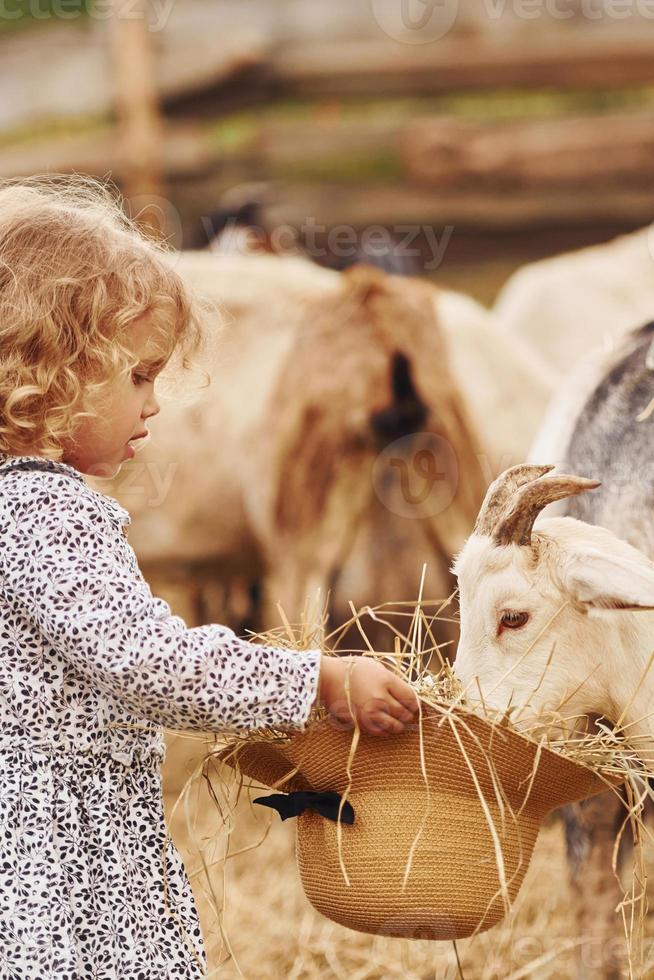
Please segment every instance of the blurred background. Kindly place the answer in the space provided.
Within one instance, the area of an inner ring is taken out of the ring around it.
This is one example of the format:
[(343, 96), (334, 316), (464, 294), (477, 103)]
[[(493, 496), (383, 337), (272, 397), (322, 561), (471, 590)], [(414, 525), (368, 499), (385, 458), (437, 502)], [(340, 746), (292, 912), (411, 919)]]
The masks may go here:
[[(654, 200), (651, 177), (654, 140), (654, 4), (646, 0), (184, 0), (4, 0), (0, 23), (0, 74), (4, 96), (0, 109), (0, 175), (72, 170), (112, 176), (140, 208), (148, 195), (171, 202), (165, 229), (179, 248), (206, 245), (213, 226), (209, 218), (235, 184), (265, 183), (264, 219), (268, 227), (289, 223), (300, 231), (310, 217), (319, 239), (333, 226), (420, 225), (418, 270), (490, 303), (512, 269), (528, 260), (601, 240), (648, 223)], [(439, 240), (452, 229), (444, 254), (435, 256), (422, 226), (433, 228)]]
[[(506, 466), (524, 459), (555, 384), (588, 345), (585, 331), (596, 311), (569, 302), (562, 318), (550, 278), (513, 289), (512, 274), (535, 261), (649, 226), (654, 206), (654, 0), (199, 0), (3, 0), (0, 15), (0, 176), (57, 172), (88, 173), (114, 181), (143, 226), (175, 248), (224, 254), (262, 253), (295, 256), (338, 271), (367, 260), (387, 273), (416, 277), (479, 304), (476, 311), (436, 314), (450, 351), (453, 380), (463, 397), (461, 433), (427, 424), (444, 411), (428, 401), (417, 377), (423, 342), (407, 336), (398, 361), (387, 364), (384, 397), (380, 371), (372, 381), (379, 403), (343, 405), (341, 421), (369, 411), (377, 453), (423, 428), (454, 445), (457, 487), (432, 507), (451, 527), (426, 549), (444, 566), (470, 526), (484, 488)], [(239, 597), (217, 606), (205, 602), (200, 617), (222, 617), (236, 627), (271, 627), (271, 616), (256, 614), (258, 583), (270, 562), (271, 545), (256, 531), (258, 560), (245, 563)], [(353, 560), (333, 619), (343, 621), (351, 598), (357, 605), (416, 597), (422, 546), (414, 543), (407, 587), (394, 591), (392, 581), (359, 588), (370, 572)], [(243, 266), (228, 275), (190, 262), (189, 278), (241, 322), (250, 287)], [(161, 548), (156, 556), (145, 544), (139, 557), (146, 563), (187, 559), (182, 578), (200, 552)], [(233, 577), (227, 555), (217, 553), (208, 577)], [(277, 304), (301, 287), (281, 285), (267, 295)], [(431, 593), (449, 595), (451, 583), (443, 572)], [(410, 458), (418, 481), (423, 463), (433, 448)], [(322, 449), (340, 461), (345, 449), (323, 444)], [(433, 473), (452, 473), (454, 467), (442, 459)], [(455, 631), (441, 628), (442, 639), (454, 643)], [(149, 541), (164, 533), (149, 522)], [(470, 458), (485, 459), (471, 477)], [(320, 584), (335, 586), (333, 567)], [(445, 387), (432, 376), (431, 396)], [(168, 537), (184, 538), (180, 522)], [(252, 292), (261, 276), (252, 265)], [(364, 550), (370, 565), (372, 531)], [(139, 502), (124, 496), (130, 510)]]
[[(253, 633), (280, 627), (279, 606), (296, 623), (312, 590), (331, 591), (330, 629), (366, 604), (432, 602), (426, 646), (451, 659), (457, 639), (456, 606), (442, 607), (455, 588), (448, 566), (472, 527), (485, 488), (504, 468), (527, 457), (553, 392), (588, 350), (653, 317), (654, 291), (650, 223), (654, 217), (654, 0), (0, 0), (0, 177), (75, 171), (113, 180), (145, 230), (183, 252), (176, 264), (193, 286), (216, 302), (224, 332), (217, 357), (204, 363), (215, 384), (192, 404), (172, 402), (152, 424), (153, 439), (116, 485), (99, 482), (132, 512), (131, 540), (147, 579), (190, 624), (216, 620)], [(265, 846), (229, 862), (224, 905), (232, 958), (208, 899), (196, 846), (202, 836), (220, 873), (223, 824), (208, 804), (196, 806), (196, 835), (173, 802), (206, 745), (172, 737), (164, 782), (171, 827), (194, 879), (214, 976), (388, 978), (562, 979), (581, 975), (560, 824), (547, 827), (514, 915), (503, 927), (460, 946), (461, 964), (451, 945), (355, 935), (315, 915), (302, 896), (292, 856), (292, 830), (277, 825)], [(615, 976), (604, 945), (585, 948), (584, 977)], [(262, 830), (244, 806), (233, 847), (249, 845)], [(392, 649), (397, 634), (369, 619), (368, 638), (379, 649)], [(354, 627), (340, 637), (342, 648), (362, 649), (364, 640)], [(552, 266), (539, 261), (596, 245), (601, 249), (558, 258)]]

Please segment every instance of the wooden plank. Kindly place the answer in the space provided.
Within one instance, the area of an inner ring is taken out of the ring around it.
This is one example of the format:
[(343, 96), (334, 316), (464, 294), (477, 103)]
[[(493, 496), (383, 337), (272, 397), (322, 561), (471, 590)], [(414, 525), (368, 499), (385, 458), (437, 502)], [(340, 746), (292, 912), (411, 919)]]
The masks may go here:
[(448, 225), (454, 226), (453, 236), (460, 229), (476, 229), (491, 232), (501, 232), (542, 227), (563, 227), (603, 225), (643, 226), (654, 216), (654, 186), (637, 188), (626, 186), (608, 188), (605, 194), (598, 193), (597, 186), (558, 189), (554, 194), (551, 188), (512, 188), (510, 193), (498, 194), (497, 188), (471, 187), (438, 188), (413, 186), (408, 182), (376, 184), (361, 183), (337, 184), (322, 181), (279, 183), (276, 187), (276, 198), (287, 203), (278, 206), (270, 216), (275, 223), (300, 225), (309, 214), (312, 221), (328, 228), (341, 224), (361, 228), (372, 224), (390, 227), (427, 225), (441, 230)]
[[(236, 101), (245, 104), (273, 99), (285, 94), (304, 98), (319, 97), (434, 95), (491, 87), (612, 89), (654, 84), (654, 30), (618, 39), (574, 31), (571, 38), (545, 30), (516, 42), (512, 38), (450, 37), (425, 45), (399, 44), (387, 38), (287, 41), (275, 47), (235, 37), (228, 52), (221, 46), (201, 45), (196, 56), (192, 36), (177, 49), (176, 33), (156, 35), (159, 91), (163, 105), (182, 105), (189, 114), (197, 110), (201, 96), (213, 114)], [(81, 116), (99, 116), (111, 109), (112, 88), (106, 24), (96, 22), (87, 26), (68, 23), (65, 30), (39, 29), (0, 39), (0, 85), (6, 97), (0, 105), (0, 132), (49, 120), (76, 120)], [(47, 84), (39, 84), (44, 64), (48, 66)]]
[[(116, 127), (105, 125), (83, 133), (39, 138), (0, 147), (0, 178), (34, 173), (55, 172), (82, 172), (102, 175), (111, 173), (121, 181), (126, 164), (124, 147), (119, 138)], [(216, 154), (211, 152), (201, 127), (193, 123), (178, 123), (174, 125), (163, 123), (161, 165), (166, 179), (193, 177), (207, 168), (215, 168), (217, 164)]]
[(510, 36), (497, 41), (483, 38), (446, 38), (427, 45), (391, 44), (384, 40), (342, 41), (338, 44), (314, 42), (310, 46), (287, 48), (283, 57), (272, 65), (279, 84), (285, 92), (307, 95), (328, 94), (396, 94), (400, 93), (433, 94), (478, 88), (511, 86), (532, 88), (546, 86), (565, 88), (607, 88), (654, 84), (654, 33), (617, 38), (573, 32), (569, 35), (545, 32), (542, 38), (531, 37), (520, 43)]
[(450, 118), (414, 120), (405, 127), (397, 143), (409, 178), (436, 186), (469, 184), (482, 180), (490, 185), (548, 186), (590, 184), (607, 186), (613, 182), (628, 181), (650, 184), (654, 176), (654, 115), (634, 114), (503, 122), (493, 121), (487, 123), (455, 120)]
[[(422, 158), (423, 176), (375, 176), (351, 166), (346, 180), (333, 179), (331, 147), (345, 153), (352, 149), (356, 160), (362, 152), (366, 160), (373, 158), (377, 141), (385, 148), (393, 139), (399, 150), (405, 145), (409, 166), (416, 162), (408, 136), (397, 131), (395, 121), (364, 127), (355, 139), (350, 125), (319, 127), (298, 121), (297, 127), (264, 125), (264, 140), (257, 137), (228, 158), (223, 147), (209, 139), (202, 125), (165, 123), (161, 163), (173, 205), (181, 211), (184, 222), (200, 222), (196, 215), (212, 210), (228, 186), (246, 181), (271, 179), (272, 197), (281, 203), (267, 215), (272, 223), (300, 225), (311, 215), (315, 223), (330, 228), (343, 223), (359, 229), (372, 224), (445, 227), (485, 229), (491, 233), (541, 227), (641, 226), (654, 217), (654, 181), (633, 175), (612, 180), (606, 163), (613, 152), (613, 167), (637, 166), (621, 155), (620, 140), (627, 140), (629, 124), (635, 127), (631, 137), (645, 148), (639, 164), (644, 175), (653, 157), (651, 128), (647, 120), (620, 120), (621, 131), (607, 129), (606, 116), (571, 121), (572, 133), (567, 130), (568, 119), (513, 124), (524, 135), (531, 126), (544, 134), (537, 153), (510, 156), (512, 143), (501, 149), (508, 124), (497, 123), (504, 137), (498, 137), (493, 151), (501, 156), (467, 161), (466, 179), (452, 179), (463, 172), (454, 155), (451, 170), (441, 164), (436, 181), (423, 169), (432, 162), (428, 147)], [(114, 128), (107, 126), (82, 134), (36, 140), (0, 148), (0, 178), (48, 171), (111, 174), (121, 183), (124, 165), (123, 148)], [(591, 140), (597, 132), (609, 145), (606, 155), (581, 146), (576, 160), (566, 161), (566, 140), (572, 140), (579, 125)], [(552, 126), (560, 135), (558, 158), (548, 146)], [(464, 156), (466, 143), (459, 123), (451, 123)], [(313, 173), (316, 162), (327, 155), (324, 174)], [(301, 135), (307, 145), (302, 157)], [(560, 176), (554, 181), (554, 162)]]

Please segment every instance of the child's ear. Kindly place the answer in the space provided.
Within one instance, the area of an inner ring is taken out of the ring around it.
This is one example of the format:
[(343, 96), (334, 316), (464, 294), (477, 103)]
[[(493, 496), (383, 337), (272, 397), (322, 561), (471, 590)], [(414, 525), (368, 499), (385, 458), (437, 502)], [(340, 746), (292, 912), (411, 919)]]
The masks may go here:
[(573, 555), (566, 564), (564, 575), (564, 583), (567, 590), (576, 600), (589, 608), (625, 610), (654, 609), (654, 564), (643, 555), (641, 559), (608, 554), (589, 549)]

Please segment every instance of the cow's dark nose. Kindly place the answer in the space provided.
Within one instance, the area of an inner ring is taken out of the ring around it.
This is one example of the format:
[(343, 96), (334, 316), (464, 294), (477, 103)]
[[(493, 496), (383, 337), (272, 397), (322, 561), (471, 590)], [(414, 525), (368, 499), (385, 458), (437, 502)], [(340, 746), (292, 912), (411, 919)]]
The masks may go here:
[(378, 442), (383, 446), (394, 440), (418, 431), (423, 427), (428, 415), (428, 409), (415, 389), (411, 375), (411, 364), (407, 357), (399, 352), (395, 352), (391, 364), (391, 405), (371, 415), (370, 424)]

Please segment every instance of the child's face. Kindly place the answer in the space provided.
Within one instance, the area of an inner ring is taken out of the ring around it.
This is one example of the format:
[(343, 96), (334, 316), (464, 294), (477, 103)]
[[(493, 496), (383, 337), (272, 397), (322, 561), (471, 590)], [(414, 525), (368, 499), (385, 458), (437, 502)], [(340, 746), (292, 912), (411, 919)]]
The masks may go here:
[(102, 402), (93, 406), (98, 413), (97, 418), (81, 420), (73, 441), (64, 445), (63, 461), (85, 474), (108, 478), (115, 476), (123, 462), (135, 455), (133, 439), (147, 433), (146, 421), (161, 410), (154, 393), (154, 381), (161, 368), (160, 354), (151, 325), (147, 317), (143, 317), (130, 328), (129, 348), (139, 357), (139, 364), (126, 379), (118, 379), (103, 392)]

